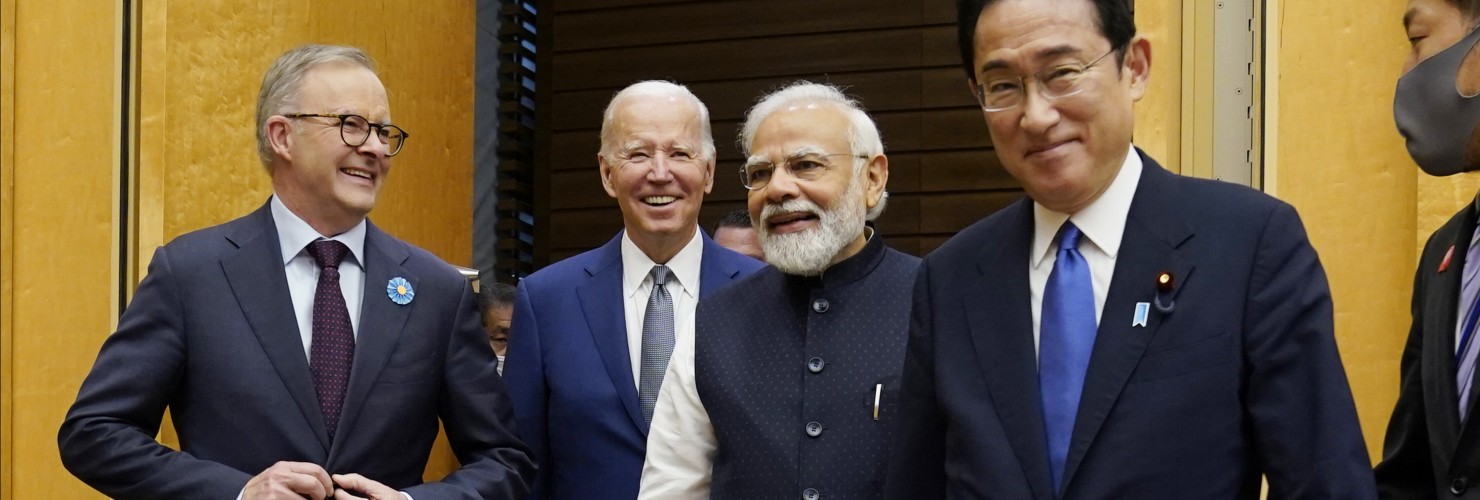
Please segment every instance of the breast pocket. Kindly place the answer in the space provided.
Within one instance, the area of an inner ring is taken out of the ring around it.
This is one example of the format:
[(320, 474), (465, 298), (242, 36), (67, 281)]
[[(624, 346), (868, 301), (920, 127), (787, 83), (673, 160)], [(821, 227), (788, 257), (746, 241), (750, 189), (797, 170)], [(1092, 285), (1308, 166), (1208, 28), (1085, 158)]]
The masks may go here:
[(864, 394), (862, 407), (868, 420), (882, 422), (889, 422), (899, 412), (900, 388), (900, 377), (895, 375), (877, 379), (874, 384), (869, 386)]

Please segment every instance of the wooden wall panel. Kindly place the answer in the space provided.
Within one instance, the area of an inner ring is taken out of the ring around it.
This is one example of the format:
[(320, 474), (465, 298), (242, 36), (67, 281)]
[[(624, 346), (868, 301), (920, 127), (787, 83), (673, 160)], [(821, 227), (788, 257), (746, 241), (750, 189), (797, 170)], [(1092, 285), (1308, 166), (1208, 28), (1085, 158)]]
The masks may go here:
[[(1400, 22), (1405, 8), (1405, 0), (1384, 0), (1364, 4), (1362, 9), (1332, 9), (1305, 2), (1279, 2), (1271, 13), (1279, 43), (1271, 45), (1278, 58), (1269, 75), (1280, 99), (1270, 105), (1268, 130), (1279, 149), (1266, 152), (1276, 183), (1266, 186), (1298, 209), (1328, 274), (1335, 307), (1337, 339), (1357, 405), (1370, 457), (1380, 459), (1382, 440), (1398, 392), (1400, 355), (1410, 327), (1409, 304), (1418, 252), (1413, 239), (1416, 231), (1426, 237), (1438, 224), (1418, 228), (1415, 206), (1426, 206), (1414, 179), (1419, 176), (1392, 122), (1391, 95), (1408, 48)], [(1449, 199), (1449, 206), (1437, 209), (1445, 219), (1473, 196), (1473, 184), (1466, 195)], [(1355, 67), (1372, 68), (1367, 78), (1350, 78)]]
[(7, 498), (95, 498), (100, 497), (62, 468), (56, 445), (56, 432), (96, 354), (100, 341), (112, 329), (116, 307), (117, 259), (115, 249), (118, 140), (118, 15), (111, 2), (103, 4), (10, 0), (0, 10), (6, 29), (1, 70), (5, 82), (0, 100), (0, 151), (5, 195), (0, 203), (5, 218), (3, 281), (3, 354), (5, 359), (3, 416), (5, 461), (0, 496)]
[(404, 151), (396, 157), (372, 219), (386, 230), (456, 264), (469, 265), (471, 255), (473, 48), (474, 4), (459, 0), (422, 1), (414, 9), (393, 1), (334, 0), (315, 2), (163, 2), (146, 4), (143, 50), (145, 67), (141, 79), (141, 120), (151, 125), (141, 130), (141, 167), (151, 174), (144, 181), (156, 185), (141, 189), (142, 202), (153, 211), (144, 213), (141, 225), (160, 225), (159, 241), (141, 241), (140, 246), (149, 249), (180, 234), (235, 218), (261, 205), (271, 192), (270, 181), (255, 155), (255, 103), (263, 72), (280, 53), (304, 43), (346, 44), (361, 47), (377, 60), (381, 77), (388, 90), (393, 119), (411, 134)]

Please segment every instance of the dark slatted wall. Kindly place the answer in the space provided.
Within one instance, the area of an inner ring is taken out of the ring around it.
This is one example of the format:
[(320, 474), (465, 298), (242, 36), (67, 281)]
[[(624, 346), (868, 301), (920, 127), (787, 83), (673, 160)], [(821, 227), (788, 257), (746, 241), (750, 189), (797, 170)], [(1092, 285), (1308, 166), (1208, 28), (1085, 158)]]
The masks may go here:
[(942, 0), (757, 0), (745, 1), (561, 0), (541, 13), (541, 111), (536, 252), (542, 265), (603, 244), (622, 227), (617, 205), (601, 188), (595, 158), (602, 110), (613, 93), (634, 81), (666, 78), (686, 85), (710, 108), (718, 154), (715, 189), (705, 202), (700, 224), (708, 231), (723, 213), (744, 207), (745, 192), (734, 173), (742, 163), (735, 139), (744, 113), (762, 93), (799, 79), (836, 84), (860, 100), (879, 125), (890, 161), (890, 206), (877, 224), (891, 246), (921, 256), (963, 227), (1021, 197), (1021, 190), (993, 155), (981, 113), (966, 88), (955, 45), (953, 4)]

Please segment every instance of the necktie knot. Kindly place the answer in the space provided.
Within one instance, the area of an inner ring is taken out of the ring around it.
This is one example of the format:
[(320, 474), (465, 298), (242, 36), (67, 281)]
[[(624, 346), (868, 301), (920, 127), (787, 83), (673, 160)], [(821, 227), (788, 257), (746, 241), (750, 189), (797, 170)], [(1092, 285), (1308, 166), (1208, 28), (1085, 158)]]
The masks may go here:
[(1072, 250), (1077, 250), (1079, 241), (1083, 233), (1071, 222), (1066, 221), (1060, 231), (1059, 251)]
[(319, 240), (311, 243), (307, 249), (308, 253), (313, 257), (320, 268), (337, 268), (348, 253), (349, 250), (347, 246), (341, 242), (332, 240)]
[(655, 265), (650, 272), (650, 277), (652, 278), (654, 286), (663, 286), (672, 277), (672, 270), (664, 265)]

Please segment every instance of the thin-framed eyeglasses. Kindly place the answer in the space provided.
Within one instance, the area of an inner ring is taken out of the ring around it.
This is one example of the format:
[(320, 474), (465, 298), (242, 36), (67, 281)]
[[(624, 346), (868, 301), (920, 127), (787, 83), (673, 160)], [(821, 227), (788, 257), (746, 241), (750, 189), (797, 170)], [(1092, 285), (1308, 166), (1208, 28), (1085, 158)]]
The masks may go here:
[[(1087, 72), (1098, 63), (1119, 50), (1119, 46), (1087, 63), (1068, 63), (1055, 65), (1033, 74), (1031, 78), (1037, 82), (1040, 95), (1050, 100), (1067, 97), (1080, 93), (1088, 87)], [(973, 90), (984, 111), (989, 112), (997, 112), (1012, 109), (1022, 105), (1026, 98), (1026, 79), (1020, 75), (986, 77), (973, 86)]]
[[(868, 155), (857, 155), (850, 153), (822, 153), (806, 153), (792, 156), (782, 161), (782, 167), (792, 176), (798, 179), (809, 181), (818, 179), (829, 169), (833, 166), (826, 158), (834, 156), (849, 156), (859, 159), (868, 159)], [(750, 190), (759, 190), (765, 188), (772, 177), (777, 166), (774, 162), (763, 160), (752, 160), (744, 165), (739, 172), (743, 186)]]
[(353, 148), (358, 148), (367, 142), (371, 129), (375, 130), (380, 141), (387, 145), (387, 157), (392, 157), (398, 154), (409, 134), (396, 125), (375, 123), (362, 116), (354, 114), (327, 114), (305, 113), (292, 113), (281, 115), (287, 118), (293, 119), (310, 118), (331, 118), (339, 120), (341, 138), (345, 144)]

